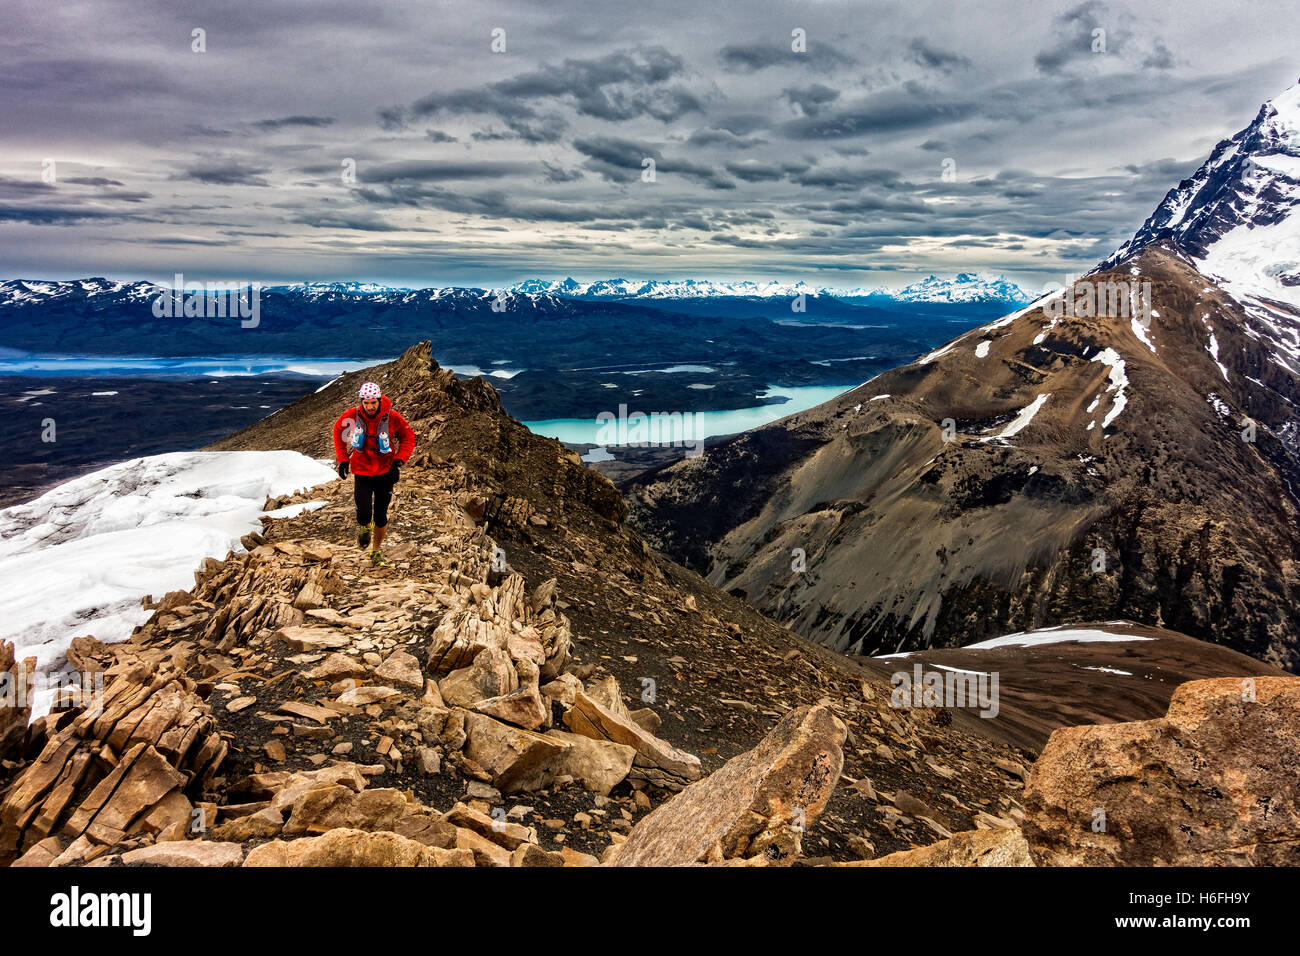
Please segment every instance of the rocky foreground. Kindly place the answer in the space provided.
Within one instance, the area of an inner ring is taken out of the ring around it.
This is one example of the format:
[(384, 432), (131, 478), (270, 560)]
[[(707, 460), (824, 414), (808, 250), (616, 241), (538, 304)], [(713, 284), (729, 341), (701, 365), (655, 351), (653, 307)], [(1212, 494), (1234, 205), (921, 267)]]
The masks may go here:
[[(268, 503), (268, 507), (324, 500), (324, 507), (272, 520), (244, 540), (245, 551), (206, 561), (191, 588), (148, 602), (155, 613), (128, 641), (114, 646), (79, 637), (67, 655), (73, 669), (104, 674), (103, 699), (28, 722), (22, 708), (0, 710), (0, 862), (22, 866), (266, 865), (576, 866), (884, 864), (929, 865), (1297, 862), (1300, 679), (1265, 678), (1187, 683), (1176, 692), (1167, 717), (1137, 723), (1057, 730), (1040, 757), (958, 729), (948, 710), (891, 708), (889, 684), (851, 661), (809, 644), (648, 549), (622, 522), (626, 512), (612, 487), (555, 442), (535, 437), (505, 415), (485, 382), (462, 382), (431, 364), (427, 343), (369, 375), (382, 382), (421, 437), (395, 501), (387, 567), (373, 570), (351, 542), (350, 489), (341, 482)], [(358, 373), (222, 443), (227, 448), (276, 447), (324, 455), (330, 421), (362, 378)], [(25, 666), (0, 647), (0, 669), (17, 674)], [(1105, 808), (1106, 830), (1095, 831), (1095, 807)]]

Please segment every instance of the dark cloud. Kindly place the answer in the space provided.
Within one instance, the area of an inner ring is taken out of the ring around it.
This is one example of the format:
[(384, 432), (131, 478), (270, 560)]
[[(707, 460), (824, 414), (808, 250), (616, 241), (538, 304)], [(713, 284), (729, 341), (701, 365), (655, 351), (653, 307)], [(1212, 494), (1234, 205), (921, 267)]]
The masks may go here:
[(725, 163), (725, 169), (734, 176), (747, 182), (775, 181), (796, 174), (802, 173), (809, 169), (808, 164), (786, 163), (774, 164), (764, 163), (757, 160), (744, 160)]
[(706, 147), (719, 146), (729, 149), (749, 149), (764, 145), (766, 141), (757, 137), (743, 137), (728, 129), (709, 127), (695, 130), (687, 140), (688, 145), (698, 147)]
[[(1094, 52), (1094, 44), (1101, 39), (1105, 40), (1105, 53), (1118, 53), (1120, 48), (1118, 35), (1112, 36), (1116, 21), (1107, 18), (1109, 12), (1107, 5), (1099, 0), (1087, 0), (1056, 17), (1053, 25), (1054, 43), (1036, 55), (1034, 61), (1039, 71), (1050, 74), (1058, 73), (1073, 61), (1084, 60), (1103, 54)], [(1105, 34), (1095, 35), (1095, 30), (1102, 30)]]
[(457, 142), (458, 138), (450, 135), (441, 130), (431, 129), (426, 129), (426, 137), (430, 142), (441, 143)]
[(53, 206), (18, 206), (0, 203), (0, 223), (23, 223), (35, 225), (72, 225), (98, 221), (117, 221), (120, 217), (120, 212), (85, 208)]
[(810, 86), (801, 88), (787, 88), (782, 91), (782, 95), (805, 116), (815, 116), (828, 104), (837, 99), (841, 95), (839, 91), (819, 83), (815, 83)]
[(357, 172), (357, 179), (371, 185), (408, 181), (441, 181), (471, 179), (496, 179), (532, 171), (534, 165), (523, 162), (468, 160), (412, 160), (371, 166), (359, 165)]
[(548, 162), (542, 161), (543, 177), (547, 182), (558, 183), (570, 182), (582, 179), (585, 175), (578, 169), (566, 170), (558, 165)]
[(779, 66), (810, 69), (815, 72), (830, 72), (855, 65), (856, 59), (826, 42), (811, 39), (807, 41), (805, 52), (795, 52), (792, 37), (783, 44), (763, 42), (729, 45), (720, 49), (718, 55), (725, 69), (737, 72), (751, 73)]
[(642, 171), (647, 168), (646, 159), (653, 159), (656, 176), (677, 174), (715, 189), (733, 189), (735, 184), (712, 166), (664, 156), (660, 149), (629, 140), (612, 137), (594, 137), (573, 142), (574, 149), (588, 157), (584, 166), (611, 182), (624, 183), (641, 181)]
[(198, 158), (170, 178), (177, 180), (188, 180), (209, 185), (241, 185), (265, 187), (271, 184), (260, 175), (267, 172), (267, 168), (251, 165), (233, 157), (206, 156)]
[(297, 127), (311, 127), (318, 128), (330, 126), (336, 122), (335, 118), (318, 116), (295, 115), (276, 119), (266, 119), (255, 122), (253, 126), (259, 130), (272, 131)]
[[(556, 108), (563, 103), (579, 115), (612, 122), (623, 122), (647, 116), (667, 123), (704, 108), (701, 99), (684, 85), (667, 83), (684, 72), (683, 59), (659, 45), (618, 51), (593, 59), (571, 58), (483, 86), (433, 92), (415, 101), (405, 111), (379, 117), (388, 129), (410, 117), (419, 118), (441, 114), (479, 114), (495, 116), (510, 132), (483, 131), (474, 138), (496, 139), (517, 138), (530, 142), (555, 142), (568, 130), (568, 124)], [(551, 106), (547, 110), (535, 105), (539, 102)]]
[(1143, 58), (1142, 66), (1149, 69), (1168, 70), (1174, 66), (1174, 57), (1163, 41), (1157, 38), (1153, 43), (1152, 50)]
[(977, 114), (977, 103), (967, 99), (934, 93), (915, 84), (907, 84), (902, 87), (883, 91), (852, 103), (847, 103), (813, 117), (807, 117), (787, 122), (780, 129), (789, 139), (831, 139), (883, 133), (895, 133), (958, 121)]
[(381, 129), (388, 131), (401, 131), (409, 128), (406, 111), (400, 106), (377, 108), (376, 113), (377, 121)]
[(901, 174), (897, 171), (885, 169), (851, 169), (843, 167), (817, 167), (795, 173), (791, 177), (793, 181), (805, 186), (824, 187), (835, 189), (857, 189), (868, 186), (890, 189), (900, 189), (912, 185), (903, 181)]
[(303, 213), (292, 218), (293, 222), (319, 229), (337, 230), (342, 229), (372, 232), (388, 232), (395, 231), (399, 229), (378, 215), (354, 212), (318, 212), (316, 213)]
[(927, 69), (947, 73), (972, 66), (971, 62), (967, 57), (935, 47), (922, 38), (915, 38), (907, 45), (908, 56), (916, 63)]

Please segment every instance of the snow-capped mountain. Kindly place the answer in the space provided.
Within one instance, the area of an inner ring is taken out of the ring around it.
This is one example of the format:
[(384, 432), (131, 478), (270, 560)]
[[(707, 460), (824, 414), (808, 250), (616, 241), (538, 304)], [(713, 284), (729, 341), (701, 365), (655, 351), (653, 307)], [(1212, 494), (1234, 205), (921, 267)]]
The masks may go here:
[(825, 291), (801, 281), (791, 283), (769, 280), (765, 282), (743, 281), (731, 282), (689, 279), (668, 281), (615, 278), (584, 282), (569, 277), (561, 280), (528, 279), (509, 288), (513, 291), (531, 293), (546, 292), (573, 298), (646, 299), (696, 299), (716, 297), (752, 297), (759, 298), (786, 297), (800, 294), (815, 295)]
[[(512, 302), (517, 297), (543, 303), (569, 299), (665, 302), (722, 298), (767, 299), (792, 298), (801, 294), (811, 297), (830, 297), (852, 304), (922, 303), (929, 304), (1026, 303), (1032, 298), (1013, 283), (1000, 276), (987, 278), (964, 272), (951, 279), (931, 275), (915, 283), (899, 288), (843, 288), (811, 285), (801, 280), (795, 281), (639, 280), (615, 278), (581, 282), (570, 277), (558, 280), (529, 279), (501, 289), (483, 289), (452, 286), (411, 289), (364, 282), (303, 282), (262, 287), (262, 293), (298, 296), (310, 301), (362, 298), (377, 304), (403, 305), (417, 302), (464, 301), (502, 297)], [(162, 285), (141, 281), (131, 283), (97, 278), (66, 281), (41, 281), (17, 279), (0, 282), (0, 307), (16, 307), (108, 295), (140, 300), (149, 299), (165, 291)]]
[(370, 295), (409, 291), (407, 287), (394, 287), (373, 283), (350, 281), (342, 282), (303, 282), (271, 287), (281, 291), (298, 291), (309, 294), (332, 293), (338, 293), (354, 295)]
[(832, 297), (851, 302), (968, 303), (1008, 302), (1012, 303), (1027, 302), (1031, 297), (1013, 283), (1000, 276), (987, 279), (967, 272), (950, 279), (932, 275), (913, 284), (897, 289), (880, 288), (813, 286), (803, 281), (783, 282), (778, 280), (733, 282), (689, 279), (668, 281), (615, 278), (582, 283), (570, 277), (560, 280), (528, 279), (509, 288), (524, 293), (544, 292), (573, 298), (649, 299), (660, 300), (699, 299), (727, 297), (750, 298), (785, 298), (801, 294)]
[(141, 300), (156, 296), (160, 290), (158, 286), (144, 281), (131, 282), (113, 281), (98, 277), (67, 281), (42, 281), (17, 279), (0, 282), (0, 306), (20, 306), (103, 296), (113, 296), (124, 299)]
[(970, 273), (960, 273), (952, 280), (931, 275), (922, 280), (899, 289), (884, 292), (888, 297), (901, 302), (953, 303), (975, 303), (994, 302), (1027, 303), (1033, 298), (1018, 286), (1001, 276), (986, 278)]
[[(1250, 127), (1219, 146), (1199, 173), (1175, 188), (1130, 243), (1079, 282), (969, 332), (822, 405), (707, 448), (702, 456), (645, 475), (626, 486), (633, 521), (654, 545), (813, 640), (860, 653), (970, 644), (995, 629), (1007, 632), (1104, 616), (1165, 625), (1300, 672), (1300, 614), (1292, 597), (1300, 534), (1300, 90), (1294, 88), (1264, 106)], [(789, 574), (792, 549), (818, 556), (814, 574)]]
[(1173, 188), (1134, 236), (1101, 265), (1109, 268), (1156, 241), (1171, 240), (1193, 260), (1199, 270), (1242, 301), (1284, 303), (1300, 309), (1300, 139), (1300, 88), (1299, 84), (1263, 105), (1253, 122), (1231, 138), (1220, 142), (1197, 172)]

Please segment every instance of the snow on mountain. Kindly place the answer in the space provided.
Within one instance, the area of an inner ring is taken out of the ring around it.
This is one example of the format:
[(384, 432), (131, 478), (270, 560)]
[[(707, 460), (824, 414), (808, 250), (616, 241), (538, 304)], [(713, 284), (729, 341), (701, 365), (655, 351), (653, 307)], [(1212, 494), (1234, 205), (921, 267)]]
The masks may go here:
[(689, 279), (669, 281), (614, 278), (583, 283), (570, 277), (560, 280), (530, 279), (510, 287), (514, 291), (528, 293), (547, 293), (574, 298), (681, 299), (721, 297), (780, 298), (798, 295), (829, 296), (849, 301), (892, 301), (939, 303), (1028, 302), (1030, 297), (1016, 285), (1001, 277), (984, 278), (970, 273), (963, 273), (951, 279), (931, 275), (916, 283), (897, 289), (878, 288), (813, 286), (801, 280), (791, 283), (773, 279), (759, 282), (746, 280), (733, 282)]
[(1209, 276), (1261, 318), (1271, 320), (1269, 301), (1300, 309), (1300, 196), (1300, 88), (1298, 84), (1264, 105), (1252, 123), (1231, 138), (1220, 142), (1197, 172), (1174, 187), (1133, 237), (1100, 266), (1107, 269), (1156, 241), (1172, 240), (1188, 255), (1203, 274)]
[(139, 300), (156, 296), (159, 288), (150, 283), (112, 281), (97, 277), (71, 281), (38, 281), (17, 279), (0, 282), (0, 307), (30, 305), (53, 301), (111, 295)]
[[(285, 494), (334, 480), (334, 469), (298, 453), (289, 451), (177, 452), (122, 462), (72, 480), (27, 503), (0, 510), (0, 602), (6, 609), (0, 624), (0, 638), (15, 642), (16, 657), (36, 656), (39, 674), (58, 667), (72, 638), (89, 634), (105, 642), (122, 641), (152, 614), (139, 604), (145, 593), (156, 597), (193, 584), (192, 570), (207, 556), (220, 557), (240, 547), (239, 538), (261, 526), (257, 520), (267, 496)], [(36, 716), (48, 710), (48, 697), (37, 696)]]
[[(803, 280), (788, 282), (772, 279), (762, 281), (674, 280), (637, 280), (613, 278), (582, 282), (569, 277), (559, 280), (529, 279), (501, 289), (482, 289), (452, 286), (411, 289), (359, 282), (305, 282), (263, 287), (262, 292), (304, 296), (309, 301), (359, 295), (376, 302), (400, 305), (420, 301), (446, 301), (524, 297), (533, 305), (543, 304), (558, 305), (563, 299), (654, 300), (710, 299), (723, 297), (760, 299), (826, 296), (857, 304), (916, 303), (1025, 303), (1032, 298), (1013, 283), (1001, 277), (984, 278), (967, 272), (950, 279), (931, 275), (915, 283), (896, 289), (882, 288), (813, 286)], [(150, 299), (167, 290), (150, 282), (112, 282), (98, 277), (67, 282), (19, 280), (0, 281), (0, 306), (21, 307), (104, 295), (125, 296), (134, 300)]]
[(402, 287), (392, 287), (374, 283), (348, 281), (346, 282), (309, 282), (291, 283), (287, 285), (271, 287), (279, 291), (299, 291), (311, 294), (323, 294), (336, 293), (356, 295), (370, 295), (409, 291), (409, 289)]
[(1032, 297), (1013, 283), (1000, 276), (985, 278), (969, 273), (960, 273), (953, 279), (946, 279), (931, 275), (925, 279), (899, 289), (885, 292), (888, 297), (897, 301), (942, 303), (1029, 302)]

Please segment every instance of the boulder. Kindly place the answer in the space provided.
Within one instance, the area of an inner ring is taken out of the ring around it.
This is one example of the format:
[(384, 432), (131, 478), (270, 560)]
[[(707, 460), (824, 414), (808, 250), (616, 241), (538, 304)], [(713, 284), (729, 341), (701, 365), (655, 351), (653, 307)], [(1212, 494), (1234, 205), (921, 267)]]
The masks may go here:
[(10, 865), (17, 868), (34, 867), (50, 867), (56, 859), (62, 855), (64, 849), (60, 840), (56, 837), (49, 837), (35, 844), (16, 861)]
[(496, 819), (459, 802), (442, 816), (442, 820), (455, 826), (473, 831), (481, 836), (506, 849), (512, 851), (522, 844), (538, 842), (536, 832), (533, 828), (501, 819)]
[(337, 699), (339, 703), (351, 706), (361, 706), (386, 700), (394, 696), (398, 696), (400, 692), (392, 688), (373, 685), (366, 685), (350, 689), (339, 695)]
[(474, 865), (481, 867), (509, 867), (511, 863), (511, 851), (471, 830), (457, 827), (455, 848), (473, 853)]
[(388, 788), (362, 791), (358, 793), (341, 784), (325, 784), (303, 792), (294, 802), (289, 820), (284, 824), (283, 833), (285, 837), (321, 833), (340, 827), (361, 830), (394, 830), (403, 817), (410, 811), (411, 805), (400, 791)]
[(396, 650), (375, 670), (375, 677), (400, 687), (404, 687), (424, 692), (424, 676), (419, 661), (407, 651)]
[(332, 682), (350, 678), (364, 678), (368, 673), (368, 668), (360, 661), (346, 654), (335, 652), (329, 654), (321, 663), (314, 668), (306, 672), (305, 676), (312, 680), (326, 680)]
[(427, 657), (427, 670), (432, 674), (446, 673), (469, 666), (484, 650), (501, 649), (508, 645), (509, 632), (496, 623), (482, 618), (476, 606), (467, 609), (447, 613), (431, 635)]
[(129, 866), (150, 865), (176, 867), (238, 867), (243, 860), (243, 848), (237, 843), (181, 840), (155, 844), (126, 852), (121, 857), (122, 864)]
[(1023, 832), (1036, 865), (1210, 866), (1300, 864), (1300, 689), (1300, 677), (1257, 677), (1202, 680), (1184, 683), (1174, 691), (1165, 717), (1128, 723), (1060, 728), (1055, 730), (1029, 773), (1025, 790)]
[(469, 666), (451, 672), (439, 682), (439, 690), (445, 703), (452, 706), (470, 708), (480, 701), (511, 694), (518, 689), (518, 677), (509, 654), (502, 650), (493, 648), (478, 654)]
[(328, 784), (342, 784), (357, 793), (366, 788), (367, 783), (360, 766), (354, 763), (342, 763), (312, 771), (303, 771), (292, 774), (285, 772), (283, 777), (273, 774), (254, 775), (255, 778), (275, 778), (266, 781), (263, 791), (258, 792), (248, 789), (255, 796), (265, 793), (271, 797), (270, 807), (282, 811), (293, 807), (301, 795), (314, 788)]
[(607, 740), (630, 746), (636, 751), (632, 775), (667, 789), (679, 790), (700, 777), (700, 762), (698, 757), (675, 748), (666, 742), (648, 733), (628, 717), (616, 714), (583, 692), (577, 692), (573, 706), (564, 715), (564, 722), (574, 733), (596, 740)]
[(755, 749), (734, 757), (712, 775), (691, 785), (641, 820), (612, 857), (612, 866), (680, 866), (702, 861), (749, 860), (789, 865), (800, 852), (802, 833), (815, 822), (829, 801), (842, 769), (846, 727), (824, 702), (814, 706), (804, 705), (785, 715)]
[(522, 844), (511, 853), (510, 866), (515, 867), (561, 867), (565, 864), (562, 854), (549, 852), (534, 844)]
[(474, 866), (473, 852), (465, 849), (441, 849), (386, 831), (371, 832), (339, 827), (317, 837), (306, 837), (289, 841), (272, 841), (251, 850), (243, 864), (247, 867), (417, 867)]
[(466, 738), (464, 754), (492, 775), (494, 785), (504, 793), (535, 790), (548, 786), (554, 778), (553, 768), (557, 758), (569, 748), (569, 744), (555, 738), (510, 726), (485, 715), (469, 712), (464, 715)]
[(608, 740), (596, 740), (576, 734), (553, 730), (547, 735), (569, 744), (569, 748), (553, 761), (553, 767), (557, 775), (566, 774), (580, 781), (585, 789), (607, 796), (612, 788), (624, 780), (631, 770), (636, 753), (634, 747)]
[(297, 652), (310, 652), (335, 650), (347, 647), (350, 643), (350, 639), (338, 630), (330, 627), (315, 627), (294, 625), (282, 628), (274, 633), (275, 639), (284, 641)]
[(832, 866), (859, 867), (1034, 867), (1026, 841), (1018, 829), (965, 830), (925, 847), (898, 852), (879, 858), (832, 864)]
[(253, 813), (233, 818), (215, 826), (208, 837), (213, 840), (234, 843), (242, 843), (249, 840), (271, 838), (280, 835), (284, 825), (283, 814), (278, 810), (267, 807)]
[(598, 703), (612, 714), (621, 717), (628, 717), (629, 713), (623, 700), (619, 686), (615, 677), (609, 675), (599, 681), (588, 684), (585, 689), (587, 696)]
[(543, 647), (540, 635), (534, 627), (529, 626), (518, 632), (510, 634), (506, 648), (512, 659), (516, 661), (528, 661), (540, 668), (545, 663), (546, 653)]
[(555, 701), (567, 707), (571, 707), (576, 699), (576, 694), (583, 691), (583, 683), (575, 676), (565, 672), (557, 678), (541, 686), (540, 691), (544, 697)]
[(510, 724), (530, 730), (536, 730), (542, 727), (550, 716), (549, 711), (534, 685), (510, 694), (481, 701), (473, 705), (475, 710)]

